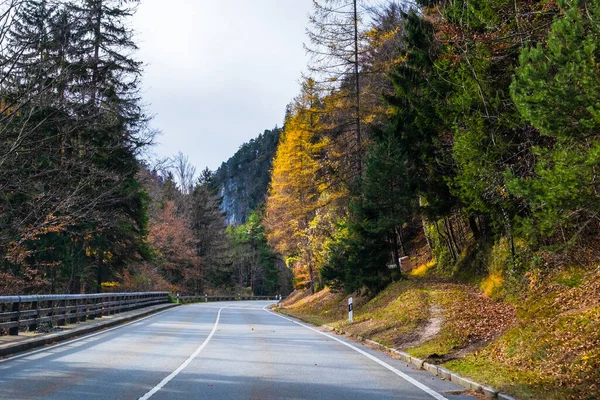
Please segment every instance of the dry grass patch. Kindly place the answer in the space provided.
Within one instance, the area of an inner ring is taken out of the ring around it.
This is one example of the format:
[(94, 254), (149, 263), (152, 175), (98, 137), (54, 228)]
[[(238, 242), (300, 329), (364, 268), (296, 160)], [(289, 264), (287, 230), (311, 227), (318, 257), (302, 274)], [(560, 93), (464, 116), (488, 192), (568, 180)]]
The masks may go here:
[(348, 320), (347, 299), (348, 295), (332, 292), (327, 288), (313, 295), (301, 298), (296, 303), (286, 306), (286, 311), (303, 319), (318, 324), (328, 324), (352, 334), (368, 338), (389, 346), (397, 346), (413, 340), (418, 333), (419, 327), (426, 323), (429, 317), (430, 297), (418, 282), (406, 281), (400, 281), (390, 285), (375, 297), (371, 299), (354, 294), (354, 323), (349, 325)]
[[(284, 306), (287, 311), (303, 319), (320, 325), (327, 324), (337, 321), (343, 318), (347, 318), (347, 297), (342, 293), (331, 291), (328, 287), (316, 293), (306, 295), (290, 305), (287, 301)], [(355, 305), (359, 306), (367, 300), (356, 295), (355, 301)]]
[(429, 285), (432, 301), (442, 307), (444, 320), (440, 333), (430, 340), (407, 351), (414, 356), (427, 359), (432, 362), (444, 362), (451, 359), (463, 357), (467, 353), (479, 349), (500, 335), (516, 321), (515, 308), (508, 304), (493, 300), (468, 285), (438, 283)]
[(419, 327), (426, 323), (429, 317), (429, 305), (430, 301), (427, 292), (408, 282), (393, 284), (389, 291), (385, 291), (357, 311), (354, 324), (350, 324), (346, 321), (342, 321), (336, 325), (348, 332), (377, 341), (387, 346), (397, 347), (404, 343), (414, 340), (419, 331)]

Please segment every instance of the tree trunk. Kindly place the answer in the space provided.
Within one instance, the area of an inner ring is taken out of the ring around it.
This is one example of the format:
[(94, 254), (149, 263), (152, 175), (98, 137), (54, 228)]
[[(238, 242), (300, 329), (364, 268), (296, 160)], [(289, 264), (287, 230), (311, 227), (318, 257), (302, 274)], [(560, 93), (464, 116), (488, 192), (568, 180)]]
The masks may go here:
[(481, 237), (481, 233), (477, 224), (477, 222), (476, 217), (472, 215), (468, 217), (468, 220), (469, 226), (473, 234), (473, 238), (478, 241)]
[(480, 234), (482, 238), (487, 237), (488, 233), (488, 217), (484, 214), (482, 215), (478, 215), (477, 218)]
[(311, 293), (314, 294), (315, 293), (314, 282), (314, 273), (313, 269), (312, 262), (310, 255), (309, 254), (309, 259), (307, 265), (309, 276), (309, 288), (311, 289)]
[(401, 225), (395, 230), (395, 232), (399, 238), (400, 249), (402, 250), (402, 256), (407, 256), (407, 252), (404, 244), (404, 240), (403, 229)]
[(70, 294), (80, 294), (81, 292), (81, 276), (77, 275), (73, 277), (69, 283), (68, 292)]
[(457, 243), (454, 233), (451, 220), (450, 219), (446, 217), (444, 220), (447, 228), (450, 240), (456, 251), (457, 256), (457, 260), (460, 253), (460, 248)]
[(454, 249), (450, 242), (450, 241), (447, 236), (443, 234), (439, 228), (439, 226), (437, 221), (436, 219), (435, 224), (436, 230), (439, 236), (443, 239), (446, 244), (447, 249), (450, 251), (451, 256), (455, 262), (457, 259)]
[(56, 281), (57, 275), (56, 271), (57, 267), (56, 265), (51, 267), (51, 294), (55, 294), (56, 292)]
[(96, 289), (97, 293), (101, 293), (102, 291), (103, 272), (102, 269), (102, 263), (99, 263), (97, 267), (97, 282)]
[[(421, 221), (423, 229), (423, 232), (428, 246), (431, 252), (433, 252), (433, 247), (427, 231), (426, 219), (425, 218), (424, 214), (421, 214)], [(421, 196), (420, 195), (418, 199), (419, 203), (419, 206), (423, 206), (423, 200)]]
[(90, 102), (93, 106), (96, 106), (99, 77), (99, 56), (101, 41), (101, 33), (102, 11), (102, 0), (99, 0), (97, 4), (95, 25), (94, 28), (94, 56), (92, 68), (92, 82)]
[(355, 93), (356, 109), (356, 121), (357, 137), (358, 159), (358, 176), (362, 177), (362, 142), (361, 129), (360, 106), (360, 84), (358, 50), (358, 23), (357, 0), (354, 0), (353, 4), (354, 18), (354, 63), (355, 85), (356, 95)]
[(398, 271), (400, 279), (402, 276), (402, 270), (401, 270), (399, 249), (398, 240), (398, 233), (396, 228), (395, 227), (392, 235), (393, 237), (393, 246), (394, 262), (399, 272)]

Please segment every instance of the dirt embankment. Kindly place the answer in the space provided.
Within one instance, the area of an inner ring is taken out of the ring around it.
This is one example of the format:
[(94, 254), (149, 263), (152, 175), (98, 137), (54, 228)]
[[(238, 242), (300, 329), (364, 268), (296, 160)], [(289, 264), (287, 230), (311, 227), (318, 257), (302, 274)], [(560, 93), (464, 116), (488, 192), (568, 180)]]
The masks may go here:
[(355, 301), (354, 324), (347, 322), (347, 296), (326, 289), (313, 295), (299, 293), (285, 303), (286, 310), (316, 324), (328, 324), (357, 336), (368, 338), (388, 346), (402, 349), (417, 357), (443, 365), (461, 374), (523, 399), (600, 399), (600, 269), (594, 272), (562, 271), (544, 279), (545, 284), (533, 279), (529, 293), (503, 301), (491, 298), (478, 288), (470, 285), (415, 278), (395, 283), (374, 298), (370, 299), (354, 295)]

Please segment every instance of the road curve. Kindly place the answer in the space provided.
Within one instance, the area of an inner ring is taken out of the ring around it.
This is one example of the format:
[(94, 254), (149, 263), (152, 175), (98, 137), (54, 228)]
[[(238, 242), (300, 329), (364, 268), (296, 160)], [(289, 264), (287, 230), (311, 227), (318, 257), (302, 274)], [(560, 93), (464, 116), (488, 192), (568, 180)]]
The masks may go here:
[(239, 302), (198, 304), (179, 307), (151, 316), (122, 327), (0, 361), (0, 399), (143, 399), (262, 399), (439, 399), (460, 400), (474, 397), (455, 393), (460, 387), (409, 367), (405, 363), (341, 337), (325, 333), (263, 309), (272, 302)]

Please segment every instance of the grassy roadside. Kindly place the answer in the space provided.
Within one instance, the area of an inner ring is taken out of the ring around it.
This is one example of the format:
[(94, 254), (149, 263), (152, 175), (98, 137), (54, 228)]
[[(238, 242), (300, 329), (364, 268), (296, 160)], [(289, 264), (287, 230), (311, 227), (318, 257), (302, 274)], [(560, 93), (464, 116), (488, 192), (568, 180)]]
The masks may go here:
[(495, 299), (485, 293), (488, 284), (501, 284), (497, 277), (487, 277), (479, 287), (433, 279), (421, 269), (415, 270), (408, 280), (394, 283), (372, 299), (355, 295), (355, 322), (350, 325), (347, 321), (347, 296), (325, 289), (311, 296), (292, 298), (283, 304), (286, 311), (312, 323), (330, 325), (350, 333), (377, 341), (387, 346), (398, 348), (432, 363), (440, 364), (463, 375), (521, 399), (600, 399), (600, 270), (586, 273), (579, 270), (560, 271), (537, 283), (526, 295), (508, 300)]

